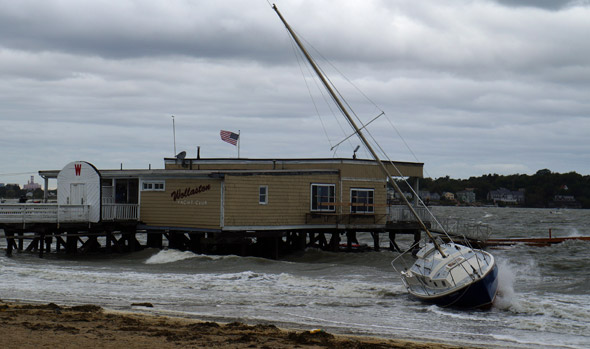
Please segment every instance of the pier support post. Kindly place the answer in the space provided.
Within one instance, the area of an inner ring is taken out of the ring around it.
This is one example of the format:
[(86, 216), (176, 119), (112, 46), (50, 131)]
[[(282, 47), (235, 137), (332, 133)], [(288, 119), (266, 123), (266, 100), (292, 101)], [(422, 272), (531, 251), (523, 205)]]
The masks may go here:
[(316, 241), (318, 242), (318, 247), (322, 249), (326, 249), (328, 244), (324, 232), (320, 232), (322, 233), (319, 233)]
[(389, 234), (390, 246), (390, 250), (392, 251), (396, 251), (400, 253), (402, 252), (395, 240), (396, 240), (396, 233), (392, 231), (390, 231)]
[(297, 249), (302, 251), (305, 250), (306, 247), (307, 233), (304, 231), (298, 233), (298, 244)]
[(69, 231), (66, 231), (66, 253), (69, 254), (73, 254), (77, 253), (78, 236), (73, 234)]
[(8, 256), (12, 256), (12, 252), (13, 248), (16, 248), (16, 244), (14, 240), (14, 232), (11, 231), (7, 229), (4, 229), (6, 239), (7, 243), (6, 255)]
[(275, 237), (273, 237), (272, 240), (273, 245), (272, 246), (272, 259), (277, 260), (279, 259), (279, 253), (280, 243), (281, 237), (279, 236)]
[[(191, 251), (195, 253), (202, 253), (202, 251), (201, 242), (204, 237), (204, 233), (198, 232), (190, 232), (188, 233), (189, 237), (189, 242), (188, 240), (190, 252)], [(161, 243), (161, 238), (160, 241), (160, 246), (152, 246), (161, 248), (162, 244)]]
[(84, 242), (80, 248), (81, 253), (93, 252), (97, 252), (100, 248), (100, 244), (98, 241), (97, 236), (91, 235), (93, 236), (88, 236), (86, 241)]
[(61, 250), (61, 246), (66, 247), (66, 243), (65, 242), (61, 236), (56, 236), (56, 252), (58, 252), (58, 254)]
[(18, 242), (18, 251), (22, 251), (24, 247), (24, 233), (23, 231), (19, 231), (18, 234), (19, 237)]
[(147, 233), (147, 247), (154, 248), (162, 249), (163, 243), (162, 233), (155, 231), (149, 231), (149, 230), (145, 233)]
[(51, 251), (51, 247), (53, 239), (51, 236), (46, 236), (45, 239), (45, 247), (46, 253), (50, 253)]
[(27, 252), (38, 251), (39, 245), (40, 240), (39, 237), (34, 237), (29, 244), (25, 251)]
[(337, 252), (339, 250), (340, 238), (340, 233), (337, 231), (332, 232), (332, 233), (329, 245), (329, 250), (333, 252)]
[(39, 249), (38, 248), (39, 253), (39, 257), (42, 258), (44, 253), (45, 233), (41, 233), (38, 241)]
[(105, 239), (106, 237), (105, 245), (105, 249), (107, 253), (110, 253), (112, 249), (112, 242), (113, 244), (112, 237), (112, 232), (108, 230), (106, 231), (105, 232)]
[(374, 251), (380, 252), (380, 243), (379, 232), (375, 231), (376, 232), (371, 232), (372, 238), (373, 236), (374, 244)]
[(356, 231), (348, 231), (346, 232), (347, 238), (347, 251), (351, 251), (352, 249), (352, 245), (354, 244), (358, 244), (358, 241), (356, 235)]
[(420, 248), (419, 245), (421, 238), (421, 232), (420, 230), (416, 230), (416, 231), (414, 234), (414, 241), (412, 247), (412, 255), (414, 255), (415, 256), (418, 252)]

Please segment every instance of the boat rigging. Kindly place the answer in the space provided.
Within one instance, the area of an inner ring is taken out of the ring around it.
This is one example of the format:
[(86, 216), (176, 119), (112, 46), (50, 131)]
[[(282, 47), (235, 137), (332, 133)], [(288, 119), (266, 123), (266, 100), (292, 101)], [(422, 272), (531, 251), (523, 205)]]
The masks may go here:
[[(434, 303), (443, 306), (465, 307), (470, 308), (489, 307), (495, 298), (498, 284), (497, 279), (498, 269), (493, 256), (488, 252), (461, 245), (455, 242), (445, 233), (449, 242), (444, 243), (437, 239), (433, 235), (404, 194), (394, 178), (365, 136), (363, 130), (368, 124), (359, 128), (342, 101), (338, 96), (324, 74), (310, 55), (305, 47), (274, 4), (272, 6), (294, 41), (316, 74), (351, 127), (362, 143), (380, 167), (383, 173), (417, 221), (422, 231), (426, 233), (430, 242), (420, 249), (416, 255), (416, 260), (410, 268), (399, 272), (406, 288), (411, 295), (423, 301)], [(406, 255), (403, 253), (392, 262), (393, 268), (398, 271), (393, 262)]]

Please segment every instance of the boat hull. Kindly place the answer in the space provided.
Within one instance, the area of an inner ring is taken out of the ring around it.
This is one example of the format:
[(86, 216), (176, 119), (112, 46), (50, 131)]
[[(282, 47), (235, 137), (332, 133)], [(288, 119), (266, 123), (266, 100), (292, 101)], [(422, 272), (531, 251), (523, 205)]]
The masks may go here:
[(451, 293), (438, 296), (432, 296), (426, 297), (410, 292), (413, 297), (422, 301), (434, 304), (443, 307), (470, 308), (490, 308), (496, 296), (498, 284), (498, 267), (494, 264), (493, 268), (482, 278)]

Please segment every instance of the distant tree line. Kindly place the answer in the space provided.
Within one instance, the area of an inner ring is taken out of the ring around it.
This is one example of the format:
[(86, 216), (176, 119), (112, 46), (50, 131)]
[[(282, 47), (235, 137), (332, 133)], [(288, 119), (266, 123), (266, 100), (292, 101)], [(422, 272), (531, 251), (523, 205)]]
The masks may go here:
[(566, 196), (573, 196), (582, 208), (590, 208), (590, 175), (583, 176), (575, 172), (571, 172), (563, 174), (552, 172), (548, 169), (543, 169), (532, 175), (521, 174), (507, 175), (489, 174), (478, 177), (471, 177), (467, 179), (453, 179), (448, 176), (436, 179), (424, 178), (420, 180), (420, 189), (441, 194), (445, 192), (455, 193), (473, 187), (478, 202), (486, 202), (488, 193), (493, 190), (504, 188), (514, 191), (525, 188), (525, 207), (551, 207), (555, 205), (554, 201), (557, 195)]
[(41, 199), (44, 197), (42, 189), (37, 189), (32, 192), (32, 198), (30, 193), (28, 196), (27, 194), (29, 191), (25, 189), (21, 189), (20, 185), (12, 184), (7, 184), (9, 185), (0, 186), (0, 199), (19, 199), (23, 197), (31, 199)]
[[(575, 172), (571, 172), (563, 174), (551, 172), (548, 168), (537, 171), (534, 175), (519, 174), (509, 175), (488, 174), (478, 177), (471, 177), (467, 179), (453, 179), (448, 176), (435, 179), (429, 178), (420, 178), (420, 190), (442, 194), (446, 192), (456, 193), (467, 188), (473, 188), (478, 202), (487, 203), (488, 192), (502, 188), (514, 191), (525, 189), (525, 207), (553, 207), (556, 195), (567, 196), (573, 196), (582, 208), (590, 208), (590, 175), (583, 176)], [(44, 197), (42, 189), (37, 189), (27, 196), (28, 191), (17, 185), (8, 184), (0, 187), (0, 199), (16, 199), (24, 197), (31, 199), (40, 199)], [(414, 179), (410, 179), (410, 183), (414, 183)]]

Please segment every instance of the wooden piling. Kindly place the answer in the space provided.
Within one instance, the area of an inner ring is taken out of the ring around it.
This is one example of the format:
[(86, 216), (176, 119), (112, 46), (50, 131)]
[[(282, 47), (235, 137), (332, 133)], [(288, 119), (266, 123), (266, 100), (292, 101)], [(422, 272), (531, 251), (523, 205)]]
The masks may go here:
[(39, 257), (42, 258), (44, 253), (44, 246), (45, 234), (43, 233), (41, 233), (39, 238), (38, 241), (39, 248), (38, 249), (39, 253)]
[(74, 236), (71, 231), (65, 231), (66, 235), (66, 254), (77, 254), (78, 236)]
[(340, 233), (337, 231), (333, 231), (331, 235), (331, 237), (329, 245), (329, 250), (333, 252), (337, 252), (339, 250), (340, 238)]
[(13, 247), (16, 247), (16, 245), (14, 241), (14, 233), (7, 229), (4, 229), (6, 239), (7, 243), (6, 255), (8, 256), (12, 256), (12, 253)]
[(18, 235), (20, 237), (18, 241), (18, 251), (22, 251), (24, 247), (24, 241), (23, 236), (24, 238), (24, 232), (19, 230)]
[(371, 232), (371, 234), (373, 238), (374, 242), (374, 251), (379, 252), (380, 250), (380, 241), (379, 232), (377, 231), (373, 231), (375, 232)]
[(348, 231), (346, 232), (347, 240), (347, 251), (352, 251), (352, 248), (353, 244), (357, 244), (358, 246), (358, 241), (356, 235), (356, 231)]
[(149, 230), (145, 233), (147, 233), (147, 247), (153, 248), (157, 248), (161, 249), (163, 246), (163, 234), (159, 232), (150, 230)]
[(400, 253), (402, 253), (401, 249), (399, 247), (396, 242), (396, 233), (392, 231), (390, 231), (389, 234), (390, 246), (390, 250), (395, 252), (396, 251)]

